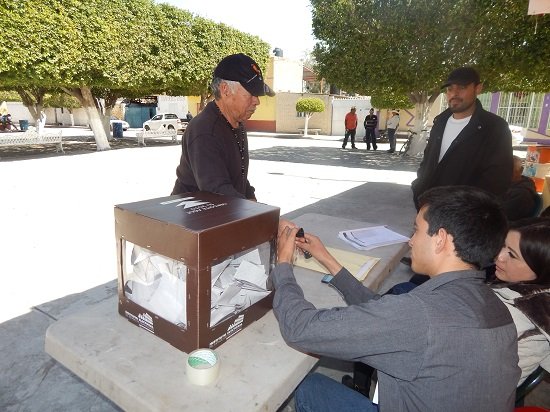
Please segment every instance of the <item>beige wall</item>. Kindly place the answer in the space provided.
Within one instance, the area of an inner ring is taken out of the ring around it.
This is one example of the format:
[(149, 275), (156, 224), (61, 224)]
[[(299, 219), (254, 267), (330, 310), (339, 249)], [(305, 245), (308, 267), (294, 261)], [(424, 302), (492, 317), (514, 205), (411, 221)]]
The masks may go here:
[(272, 56), (268, 66), (268, 77), (266, 77), (267, 83), (272, 87), (275, 92), (284, 92), (301, 93), (303, 89), (302, 87), (303, 81), (303, 65), (302, 61), (298, 60), (287, 59), (283, 57)]
[(331, 102), (331, 96), (319, 94), (297, 93), (278, 93), (275, 98), (276, 100), (276, 132), (281, 133), (298, 133), (298, 129), (304, 128), (305, 122), (305, 117), (298, 117), (295, 106), (298, 99), (308, 97), (316, 97), (324, 101), (325, 107), (325, 111), (321, 113), (314, 113), (310, 119), (308, 124), (308, 128), (316, 128), (321, 129), (321, 134), (330, 134), (331, 122), (331, 113), (332, 109)]

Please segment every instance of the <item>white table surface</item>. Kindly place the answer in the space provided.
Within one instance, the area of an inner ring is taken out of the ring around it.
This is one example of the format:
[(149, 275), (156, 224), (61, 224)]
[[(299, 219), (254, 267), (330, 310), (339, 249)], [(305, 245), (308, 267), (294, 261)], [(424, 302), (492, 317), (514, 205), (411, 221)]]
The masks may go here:
[[(170, 410), (209, 411), (276, 411), (318, 361), (316, 357), (288, 348), (281, 336), (272, 310), (216, 349), (220, 359), (220, 375), (214, 383), (204, 387), (192, 385), (186, 378), (185, 366), (187, 355), (155, 336), (135, 326), (117, 313), (117, 298), (114, 297), (85, 311), (64, 318), (51, 325), (47, 332), (45, 345), (47, 353), (122, 408), (129, 411), (166, 411)], [(307, 231), (316, 234), (329, 246), (382, 258), (363, 282), (375, 290), (395, 266), (408, 247), (405, 243), (361, 252), (348, 245), (337, 237), (338, 231), (369, 226), (367, 223), (315, 214), (307, 214), (293, 220)], [(331, 307), (345, 304), (336, 291), (320, 282), (322, 274), (297, 267), (295, 273), (307, 299), (319, 307)]]

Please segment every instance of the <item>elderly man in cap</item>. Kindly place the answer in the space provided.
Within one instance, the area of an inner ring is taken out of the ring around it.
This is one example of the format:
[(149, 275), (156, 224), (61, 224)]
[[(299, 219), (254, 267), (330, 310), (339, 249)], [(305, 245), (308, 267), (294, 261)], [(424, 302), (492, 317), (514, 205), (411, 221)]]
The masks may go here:
[(188, 127), (182, 140), (182, 153), (179, 165), (176, 170), (177, 177), (172, 194), (201, 191), (207, 191), (224, 195), (255, 200), (255, 190), (248, 180), (249, 155), (246, 130), (243, 123), (252, 116), (260, 102), (258, 97), (266, 95), (271, 96), (275, 94), (265, 83), (259, 66), (252, 58), (241, 53), (228, 56), (221, 60), (214, 71), (211, 87), (215, 100), (207, 104), (203, 111), (193, 118)]
[(483, 109), (477, 97), (483, 90), (479, 75), (475, 69), (470, 67), (462, 67), (451, 72), (444, 86), (449, 107), (434, 119), (434, 123), (429, 140), (424, 152), (424, 156), (417, 173), (417, 179), (412, 182), (413, 197), (416, 206), (418, 197), (429, 188), (446, 185), (468, 185), (485, 189), (497, 197), (501, 197), (510, 188), (513, 166), (511, 133), (506, 121), (500, 117)]

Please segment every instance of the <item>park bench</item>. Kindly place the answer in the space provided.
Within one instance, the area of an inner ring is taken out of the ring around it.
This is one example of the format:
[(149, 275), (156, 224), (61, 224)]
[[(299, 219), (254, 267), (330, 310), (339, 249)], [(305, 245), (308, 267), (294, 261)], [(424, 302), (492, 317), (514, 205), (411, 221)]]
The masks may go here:
[(178, 142), (177, 137), (177, 131), (174, 129), (160, 129), (156, 130), (141, 131), (136, 133), (136, 137), (137, 139), (138, 145), (142, 146), (146, 146), (145, 139), (149, 139), (160, 138), (170, 137), (174, 142)]
[[(321, 129), (317, 128), (307, 128), (308, 134), (312, 134), (319, 135), (319, 134), (321, 131)], [(303, 136), (305, 128), (298, 128), (299, 131)]]
[(56, 144), (56, 152), (64, 152), (62, 144), (62, 132), (49, 133), (39, 134), (37, 131), (27, 130), (28, 131), (5, 134), (0, 134), (0, 147), (11, 146), (36, 145)]

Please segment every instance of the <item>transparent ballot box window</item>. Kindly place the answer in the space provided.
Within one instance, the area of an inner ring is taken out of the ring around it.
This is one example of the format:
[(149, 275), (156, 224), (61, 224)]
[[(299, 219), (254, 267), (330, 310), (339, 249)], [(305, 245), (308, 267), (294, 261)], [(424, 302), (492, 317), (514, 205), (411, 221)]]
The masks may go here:
[(124, 291), (127, 298), (146, 309), (176, 325), (185, 329), (187, 324), (186, 309), (186, 284), (187, 268), (185, 264), (180, 261), (163, 256), (148, 249), (123, 240), (123, 248), (124, 252), (123, 269)]
[(238, 313), (264, 298), (270, 293), (266, 286), (269, 273), (273, 266), (274, 256), (271, 242), (265, 242), (258, 246), (231, 256), (219, 263), (212, 266), (211, 275), (212, 292), (211, 297), (211, 311), (210, 326), (213, 327), (226, 318)]
[[(123, 271), (124, 293), (128, 299), (183, 329), (187, 327), (186, 292), (187, 266), (182, 262), (159, 254), (123, 239)], [(267, 241), (258, 246), (230, 256), (211, 265), (211, 302), (210, 327), (215, 326), (223, 320), (240, 312), (259, 301), (270, 293), (266, 286), (269, 273), (274, 264), (274, 243)]]

